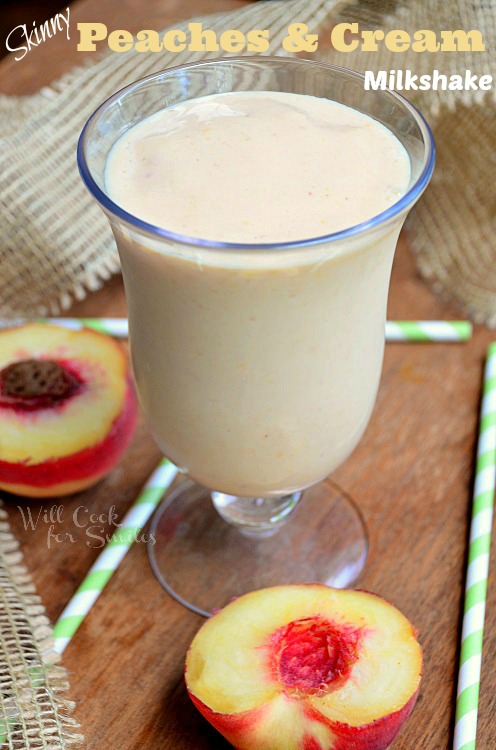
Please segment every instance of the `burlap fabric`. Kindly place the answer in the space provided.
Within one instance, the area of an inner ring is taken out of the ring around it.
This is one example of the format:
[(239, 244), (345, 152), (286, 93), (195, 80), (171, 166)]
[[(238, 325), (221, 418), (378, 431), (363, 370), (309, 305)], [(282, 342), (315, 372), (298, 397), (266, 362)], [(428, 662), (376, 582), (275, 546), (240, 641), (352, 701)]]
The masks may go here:
[[(429, 188), (408, 219), (406, 225), (411, 246), (416, 254), (419, 270), (432, 284), (437, 291), (443, 291), (456, 301), (462, 311), (474, 320), (496, 327), (496, 129), (496, 87), (490, 91), (410, 91), (405, 94), (422, 112), (433, 129), (437, 152), (436, 168)], [(362, 29), (404, 29), (411, 34), (418, 29), (446, 30), (457, 29), (481, 29), (486, 47), (486, 52), (392, 53), (382, 46), (374, 53), (339, 53), (324, 50), (320, 57), (336, 64), (355, 68), (360, 71), (371, 70), (411, 69), (416, 75), (431, 74), (434, 68), (445, 74), (464, 74), (467, 69), (479, 75), (490, 74), (496, 79), (496, 0), (409, 0), (405, 3), (386, 0), (364, 0), (355, 4), (345, 4), (329, 15), (331, 23), (358, 21)]]
[[(29, 98), (0, 97), (1, 242), (0, 249), (1, 315), (55, 314), (94, 289), (119, 268), (111, 232), (102, 214), (84, 190), (75, 166), (76, 139), (87, 117), (104, 98), (131, 81), (162, 68), (216, 55), (186, 52), (174, 54), (109, 53), (89, 66), (76, 69), (52, 86)], [(412, 214), (407, 226), (420, 270), (434, 285), (459, 303), (460, 310), (476, 320), (496, 326), (495, 171), (495, 92), (427, 92), (408, 92), (427, 117), (435, 133), (439, 159), (431, 187)], [(198, 19), (213, 30), (270, 28), (271, 44), (267, 54), (285, 54), (280, 46), (289, 24), (295, 20), (307, 23), (312, 31), (329, 29), (337, 22), (358, 20), (362, 28), (403, 29), (412, 32), (418, 29), (481, 29), (486, 46), (485, 53), (391, 53), (385, 48), (375, 53), (335, 53), (324, 42), (313, 56), (360, 70), (410, 68), (416, 73), (430, 73), (435, 68), (446, 74), (472, 72), (496, 74), (496, 0), (406, 0), (397, 3), (390, 0), (274, 0), (252, 4), (241, 10)]]
[(22, 564), (22, 557), (16, 541), (10, 532), (5, 511), (0, 508), (0, 745), (11, 750), (74, 750), (83, 746), (83, 740), (77, 723), (71, 715), (74, 705), (66, 697), (68, 685), (65, 669), (57, 665), (58, 657), (52, 650), (52, 632), (40, 600), (36, 595), (29, 575)]

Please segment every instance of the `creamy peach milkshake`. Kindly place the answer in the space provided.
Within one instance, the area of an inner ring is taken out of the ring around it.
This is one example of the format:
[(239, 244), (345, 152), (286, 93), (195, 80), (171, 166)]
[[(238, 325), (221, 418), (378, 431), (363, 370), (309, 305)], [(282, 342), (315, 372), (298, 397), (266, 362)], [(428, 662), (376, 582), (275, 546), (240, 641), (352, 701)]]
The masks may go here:
[(390, 272), (399, 226), (395, 225), (343, 244), (319, 244), (280, 253), (276, 247), (250, 250), (250, 246), (303, 240), (333, 233), (366, 221), (393, 205), (406, 190), (410, 179), (410, 161), (404, 148), (387, 128), (366, 115), (336, 102), (301, 94), (270, 92), (241, 92), (207, 96), (161, 110), (128, 130), (113, 146), (107, 162), (105, 180), (109, 196), (118, 205), (144, 221), (193, 238), (245, 245), (240, 249), (204, 249), (170, 244), (166, 251), (151, 237), (147, 242), (115, 229), (126, 284), (133, 364), (142, 405), (161, 450), (198, 482), (215, 490), (246, 497), (276, 495), (309, 486), (326, 476), (350, 454), (364, 431), (374, 403), (382, 365), (385, 313)]
[(119, 249), (128, 307), (131, 351), (137, 387), (147, 421), (162, 452), (197, 482), (186, 481), (165, 495), (151, 522), (148, 552), (152, 569), (163, 588), (183, 605), (203, 616), (244, 592), (284, 583), (319, 581), (339, 587), (354, 583), (367, 557), (367, 537), (361, 516), (348, 493), (332, 483), (317, 484), (347, 459), (364, 432), (374, 405), (382, 366), (388, 286), (397, 237), (408, 212), (426, 188), (434, 167), (434, 145), (428, 125), (410, 103), (393, 91), (365, 91), (363, 75), (319, 62), (286, 57), (245, 56), (197, 62), (153, 73), (115, 93), (91, 115), (78, 142), (78, 163), (83, 181), (108, 218)]

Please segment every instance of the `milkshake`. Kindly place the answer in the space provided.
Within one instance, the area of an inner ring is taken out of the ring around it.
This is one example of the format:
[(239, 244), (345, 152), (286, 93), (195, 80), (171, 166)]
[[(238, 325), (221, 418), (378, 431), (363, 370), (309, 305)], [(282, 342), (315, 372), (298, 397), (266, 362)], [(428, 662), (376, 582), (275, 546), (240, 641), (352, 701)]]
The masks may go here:
[(365, 430), (374, 404), (382, 365), (387, 294), (392, 260), (401, 222), (396, 219), (347, 238), (303, 243), (364, 223), (392, 207), (408, 189), (411, 177), (411, 161), (399, 140), (383, 125), (361, 112), (328, 99), (292, 93), (256, 91), (214, 94), (164, 108), (134, 125), (115, 142), (106, 160), (105, 187), (110, 200), (133, 216), (168, 232), (167, 241), (149, 231), (134, 232), (126, 223), (113, 223), (126, 287), (133, 366), (141, 403), (154, 436), (163, 453), (199, 483), (214, 490), (242, 497), (271, 497), (302, 489), (324, 478), (349, 456)]

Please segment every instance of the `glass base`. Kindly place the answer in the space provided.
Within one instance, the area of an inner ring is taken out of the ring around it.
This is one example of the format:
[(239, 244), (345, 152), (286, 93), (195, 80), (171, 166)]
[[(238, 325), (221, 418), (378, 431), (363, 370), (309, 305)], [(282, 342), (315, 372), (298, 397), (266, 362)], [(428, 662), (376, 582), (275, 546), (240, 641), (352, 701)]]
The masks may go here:
[(189, 481), (183, 484), (162, 502), (152, 520), (148, 553), (152, 569), (164, 589), (175, 599), (193, 612), (207, 617), (237, 596), (264, 587), (286, 584), (317, 582), (340, 588), (354, 584), (364, 566), (368, 548), (367, 532), (361, 515), (352, 499), (332, 481), (327, 480), (304, 491), (301, 501), (295, 504), (286, 522), (268, 536), (247, 534), (231, 523), (227, 523), (215, 509), (210, 491)]

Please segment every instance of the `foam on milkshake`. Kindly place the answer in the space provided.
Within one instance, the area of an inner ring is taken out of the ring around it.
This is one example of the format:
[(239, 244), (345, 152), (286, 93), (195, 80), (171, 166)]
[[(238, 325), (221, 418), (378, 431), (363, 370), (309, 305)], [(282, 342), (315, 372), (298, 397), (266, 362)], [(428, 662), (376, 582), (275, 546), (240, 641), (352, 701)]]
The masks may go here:
[(107, 161), (106, 182), (110, 197), (119, 205), (142, 220), (180, 234), (211, 240), (241, 243), (275, 243), (326, 235), (366, 221), (392, 205), (404, 194), (410, 178), (410, 164), (405, 149), (388, 129), (368, 116), (341, 104), (321, 98), (281, 92), (238, 92), (204, 97), (161, 110), (130, 129), (115, 144)]

